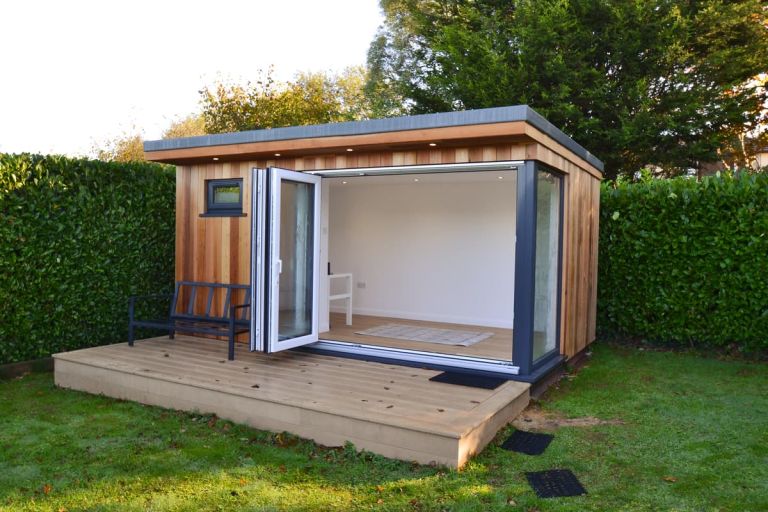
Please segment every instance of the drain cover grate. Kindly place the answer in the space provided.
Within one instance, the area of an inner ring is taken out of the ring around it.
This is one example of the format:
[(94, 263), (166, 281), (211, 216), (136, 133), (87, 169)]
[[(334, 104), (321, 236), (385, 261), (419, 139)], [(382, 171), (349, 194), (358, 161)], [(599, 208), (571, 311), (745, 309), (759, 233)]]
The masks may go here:
[(573, 473), (569, 470), (565, 469), (550, 470), (537, 472), (527, 472), (526, 476), (531, 486), (539, 498), (567, 497), (576, 496), (587, 494), (584, 488)]
[(517, 430), (500, 446), (504, 449), (530, 455), (539, 455), (543, 453), (554, 437), (550, 434), (536, 433)]
[(486, 389), (495, 389), (507, 381), (506, 379), (500, 378), (483, 376), (457, 372), (444, 372), (429, 379), (431, 381)]

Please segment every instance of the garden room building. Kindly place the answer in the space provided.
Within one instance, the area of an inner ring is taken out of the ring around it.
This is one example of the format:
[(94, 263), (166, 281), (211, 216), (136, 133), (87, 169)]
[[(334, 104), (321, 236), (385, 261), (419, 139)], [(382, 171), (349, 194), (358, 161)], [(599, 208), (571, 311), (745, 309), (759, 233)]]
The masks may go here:
[[(351, 441), (361, 448), (399, 458), (460, 466), (528, 403), (530, 388), (583, 351), (595, 337), (599, 186), (603, 163), (526, 105), (499, 108), (211, 135), (144, 143), (147, 160), (176, 165), (176, 283), (174, 306), (195, 315), (233, 316), (242, 327), (226, 360), (226, 344), (213, 335), (179, 330), (173, 341), (165, 337), (57, 355), (57, 384), (186, 410), (204, 410), (270, 430), (285, 430), (329, 444)], [(489, 389), (430, 381), (442, 372), (501, 383)], [(185, 287), (184, 283), (239, 285), (220, 288)], [(161, 355), (165, 361), (145, 362)]]

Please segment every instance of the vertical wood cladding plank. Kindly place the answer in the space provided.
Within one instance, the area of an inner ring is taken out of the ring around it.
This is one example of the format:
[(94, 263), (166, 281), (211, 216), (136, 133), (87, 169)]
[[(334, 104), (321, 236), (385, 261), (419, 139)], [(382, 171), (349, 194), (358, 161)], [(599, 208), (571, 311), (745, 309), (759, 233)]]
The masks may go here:
[(502, 161), (511, 160), (511, 148), (509, 144), (500, 145), (496, 146), (495, 150), (496, 154), (496, 160)]
[(176, 236), (175, 241), (175, 281), (183, 280), (184, 270), (184, 262), (183, 255), (187, 244), (189, 215), (188, 211), (189, 191), (187, 185), (188, 181), (187, 177), (188, 171), (188, 166), (178, 166), (176, 169), (176, 205), (175, 232)]
[(256, 162), (242, 162), (239, 167), (239, 172), (244, 184), (243, 202), (243, 211), (246, 216), (237, 218), (238, 224), (238, 242), (233, 246), (238, 248), (238, 252), (237, 279), (236, 283), (243, 284), (248, 284), (250, 281), (250, 253), (251, 225), (253, 221), (252, 202), (252, 169), (258, 166)]
[(577, 335), (574, 348), (575, 352), (568, 355), (572, 356), (583, 348), (586, 344), (587, 320), (586, 316), (588, 304), (589, 290), (588, 281), (590, 266), (588, 258), (591, 247), (589, 236), (589, 220), (588, 216), (589, 186), (590, 178), (585, 173), (581, 173), (581, 183), (579, 207), (579, 229), (578, 250), (579, 254), (578, 269), (578, 276), (579, 280), (578, 289), (579, 296), (575, 331)]
[(574, 223), (573, 212), (575, 208), (575, 190), (578, 186), (578, 174), (568, 174), (567, 181), (565, 208), (564, 216), (566, 220), (563, 241), (564, 246), (563, 271), (564, 275), (563, 279), (564, 297), (562, 305), (563, 311), (561, 327), (563, 334), (561, 338), (561, 353), (568, 355), (572, 352), (573, 339), (572, 330), (573, 307), (574, 283), (574, 267), (573, 263), (574, 255)]
[(590, 186), (592, 190), (591, 201), (591, 225), (592, 251), (590, 255), (591, 270), (590, 281), (591, 287), (588, 316), (589, 322), (589, 327), (587, 335), (587, 344), (592, 343), (596, 338), (597, 293), (598, 279), (598, 256), (600, 205), (600, 181), (592, 177)]
[(468, 149), (468, 156), (467, 158), (469, 162), (482, 162), (484, 159), (484, 148), (479, 146), (475, 146)]
[(562, 257), (561, 280), (562, 280), (560, 322), (561, 322), (560, 337), (560, 348), (561, 354), (565, 354), (569, 353), (570, 334), (568, 329), (571, 310), (571, 292), (570, 288), (571, 270), (570, 260), (571, 258), (571, 239), (572, 225), (570, 212), (572, 208), (572, 189), (574, 185), (575, 177), (571, 174), (565, 176), (563, 181), (564, 189), (563, 214)]
[[(190, 273), (192, 266), (192, 259), (187, 256), (187, 248), (189, 247), (192, 227), (192, 216), (190, 212), (190, 182), (191, 166), (178, 166), (176, 173), (176, 241), (175, 246), (176, 250), (175, 271), (175, 281), (185, 280)], [(186, 296), (182, 295), (181, 300), (186, 300)]]

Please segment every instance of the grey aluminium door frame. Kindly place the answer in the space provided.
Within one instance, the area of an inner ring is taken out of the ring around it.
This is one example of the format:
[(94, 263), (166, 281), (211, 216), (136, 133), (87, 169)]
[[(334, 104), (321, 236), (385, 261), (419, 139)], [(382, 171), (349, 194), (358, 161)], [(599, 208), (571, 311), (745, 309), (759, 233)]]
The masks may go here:
[[(421, 362), (445, 368), (455, 367), (470, 371), (503, 373), (524, 378), (555, 362), (559, 357), (561, 318), (563, 228), (565, 181), (563, 175), (533, 160), (518, 161), (396, 166), (305, 171), (313, 174), (329, 177), (417, 174), (436, 172), (466, 172), (486, 170), (515, 169), (517, 173), (517, 218), (516, 222), (514, 316), (512, 361), (493, 361), (416, 351), (390, 350), (379, 347), (327, 340), (323, 340), (312, 346), (324, 352), (334, 352), (347, 355), (385, 359), (391, 354), (391, 361), (408, 363)], [(538, 361), (533, 361), (533, 352), (536, 243), (537, 175), (538, 171), (547, 171), (561, 179), (560, 195), (557, 299), (556, 348)]]
[[(528, 160), (518, 169), (517, 206), (517, 236), (515, 270), (515, 292), (514, 296), (515, 322), (513, 333), (513, 361), (520, 369), (520, 375), (529, 375), (561, 358), (560, 352), (562, 281), (563, 229), (565, 184), (564, 175), (534, 160)], [(558, 232), (557, 288), (555, 348), (537, 361), (533, 361), (535, 289), (537, 214), (537, 185), (539, 172), (548, 172), (560, 180)]]
[[(306, 348), (322, 352), (374, 360), (380, 360), (409, 365), (427, 365), (431, 367), (443, 369), (454, 369), (469, 372), (504, 375), (514, 379), (519, 373), (519, 369), (513, 360), (495, 360), (482, 358), (443, 354), (424, 351), (397, 349), (362, 344), (322, 339), (317, 343)], [(477, 162), (446, 164), (431, 164), (339, 169), (309, 170), (305, 172), (325, 177), (344, 177), (444, 173), (491, 171), (518, 171), (525, 165), (523, 160), (509, 161)]]

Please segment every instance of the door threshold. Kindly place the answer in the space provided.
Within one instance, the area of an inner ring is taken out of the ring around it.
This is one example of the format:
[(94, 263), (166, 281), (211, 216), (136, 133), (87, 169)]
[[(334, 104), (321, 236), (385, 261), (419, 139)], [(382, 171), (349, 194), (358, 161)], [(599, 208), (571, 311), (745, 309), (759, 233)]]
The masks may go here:
[(519, 367), (509, 362), (497, 360), (463, 356), (438, 354), (430, 352), (401, 349), (330, 340), (319, 340), (318, 342), (302, 347), (303, 350), (326, 354), (415, 367), (427, 367), (445, 371), (455, 371), (496, 376), (518, 381)]

